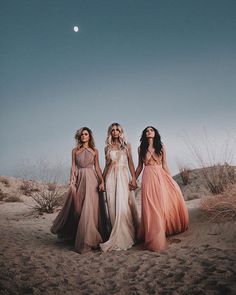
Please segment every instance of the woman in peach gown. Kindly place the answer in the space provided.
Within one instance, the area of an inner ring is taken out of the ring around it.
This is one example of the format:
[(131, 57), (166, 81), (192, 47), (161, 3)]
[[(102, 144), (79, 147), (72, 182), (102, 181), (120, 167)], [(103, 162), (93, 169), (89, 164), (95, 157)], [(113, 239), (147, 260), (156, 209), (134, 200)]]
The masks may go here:
[[(136, 184), (135, 171), (132, 158), (130, 145), (126, 141), (122, 127), (117, 123), (113, 123), (108, 129), (105, 152), (106, 164), (103, 174), (105, 180), (106, 196), (109, 217), (112, 229), (109, 240), (104, 243), (100, 244), (102, 251), (121, 250), (130, 249), (135, 242), (139, 221), (134, 192), (131, 190), (136, 188)], [(131, 175), (131, 181), (129, 181), (129, 170)]]
[(92, 249), (98, 248), (102, 240), (98, 227), (99, 219), (99, 203), (98, 190), (104, 190), (104, 183), (101, 170), (99, 165), (98, 152), (94, 143), (92, 132), (89, 128), (83, 127), (76, 132), (75, 138), (77, 142), (77, 147), (72, 150), (72, 164), (70, 182), (70, 190), (64, 205), (53, 223), (51, 228), (51, 232), (66, 240), (73, 240), (75, 249), (79, 253)]
[(144, 242), (144, 247), (149, 250), (154, 251), (160, 251), (167, 248), (166, 236), (176, 234), (184, 231), (188, 228), (189, 220), (188, 212), (180, 189), (178, 185), (171, 176), (167, 164), (165, 146), (161, 143), (161, 138), (158, 131), (154, 127), (150, 126), (144, 129), (140, 141), (141, 143), (139, 149), (139, 163), (136, 172), (136, 179), (140, 174), (144, 165), (144, 169), (142, 179), (141, 195), (142, 195), (141, 223), (139, 235), (140, 240)]

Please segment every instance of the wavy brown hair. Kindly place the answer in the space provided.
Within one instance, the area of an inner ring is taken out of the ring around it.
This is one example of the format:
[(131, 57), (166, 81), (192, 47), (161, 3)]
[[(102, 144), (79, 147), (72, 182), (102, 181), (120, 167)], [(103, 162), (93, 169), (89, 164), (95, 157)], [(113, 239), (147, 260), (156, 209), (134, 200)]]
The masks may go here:
[(82, 144), (81, 137), (82, 133), (85, 129), (89, 134), (89, 140), (88, 144), (90, 148), (94, 150), (95, 148), (95, 143), (94, 139), (93, 134), (90, 128), (86, 127), (83, 127), (76, 131), (76, 132), (74, 137), (76, 141), (78, 147), (81, 147), (83, 143)]

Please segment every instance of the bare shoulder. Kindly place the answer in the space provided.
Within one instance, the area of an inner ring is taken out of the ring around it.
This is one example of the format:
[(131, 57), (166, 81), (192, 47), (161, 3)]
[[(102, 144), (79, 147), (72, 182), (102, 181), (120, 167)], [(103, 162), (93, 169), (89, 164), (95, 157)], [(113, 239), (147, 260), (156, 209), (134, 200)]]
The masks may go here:
[(94, 148), (94, 151), (95, 155), (98, 155), (98, 149), (96, 148)]
[(75, 154), (77, 150), (77, 147), (76, 147), (72, 149), (72, 154)]
[(166, 154), (166, 147), (163, 143), (162, 146), (162, 150), (161, 150), (163, 154), (164, 157)]
[(129, 143), (127, 143), (127, 148), (130, 152), (131, 150), (131, 144)]

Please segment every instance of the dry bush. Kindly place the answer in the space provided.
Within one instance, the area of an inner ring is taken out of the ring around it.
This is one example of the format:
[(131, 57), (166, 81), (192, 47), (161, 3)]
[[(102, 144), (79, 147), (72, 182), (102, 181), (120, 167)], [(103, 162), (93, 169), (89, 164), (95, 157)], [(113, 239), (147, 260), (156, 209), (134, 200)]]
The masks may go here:
[(212, 196), (204, 198), (201, 201), (201, 208), (206, 214), (208, 218), (212, 221), (218, 222), (223, 221), (228, 221), (234, 219), (236, 219), (236, 186), (235, 184), (232, 186), (226, 191), (222, 194), (217, 196)]
[(0, 201), (2, 201), (7, 195), (8, 194), (4, 193), (0, 188)]
[(210, 142), (206, 132), (202, 133), (203, 138), (196, 143), (187, 136), (186, 136), (185, 140), (190, 150), (192, 155), (196, 162), (198, 167), (202, 169), (203, 180), (207, 189), (214, 195), (223, 193), (227, 189), (230, 184), (234, 184), (236, 182), (235, 167), (229, 164), (233, 162), (233, 142), (230, 146), (229, 141), (231, 138), (222, 142), (220, 146), (214, 142)]
[(235, 176), (234, 172), (235, 168), (227, 163), (222, 164), (213, 165), (210, 167), (203, 167), (202, 170), (206, 186), (210, 191), (214, 195), (223, 193), (228, 187), (231, 184), (235, 183)]
[(10, 187), (10, 183), (8, 179), (4, 177), (1, 177), (0, 180), (6, 187)]
[(56, 189), (57, 185), (57, 183), (53, 182), (54, 183), (49, 183), (47, 184), (48, 190), (49, 191), (54, 191)]
[(63, 204), (66, 192), (66, 190), (57, 184), (54, 184), (54, 186), (46, 187), (41, 190), (37, 192), (31, 192), (30, 197), (35, 201), (35, 205), (33, 205), (33, 209), (39, 212), (40, 213), (53, 213), (55, 209)]
[(181, 167), (180, 169), (179, 167), (179, 173), (181, 177), (183, 184), (186, 185), (189, 183), (190, 175), (190, 171), (191, 171), (190, 169), (185, 167)]
[(38, 192), (39, 190), (31, 181), (27, 180), (23, 180), (23, 184), (20, 186), (20, 190), (22, 191), (24, 195), (28, 196), (32, 196), (30, 195), (34, 192)]
[(19, 196), (11, 195), (9, 195), (5, 197), (4, 200), (6, 202), (22, 202), (22, 201)]

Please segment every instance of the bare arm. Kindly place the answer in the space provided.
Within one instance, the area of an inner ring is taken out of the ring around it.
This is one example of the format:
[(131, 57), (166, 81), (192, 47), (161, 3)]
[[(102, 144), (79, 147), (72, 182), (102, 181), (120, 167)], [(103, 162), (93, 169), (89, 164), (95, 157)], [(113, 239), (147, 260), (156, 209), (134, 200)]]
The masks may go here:
[(95, 161), (94, 166), (95, 164), (95, 170), (98, 176), (100, 184), (99, 185), (99, 190), (104, 190), (104, 180), (103, 178), (101, 169), (99, 163), (99, 158), (98, 151), (99, 150), (95, 149)]
[(165, 171), (170, 175), (171, 175), (167, 162), (166, 149), (164, 145), (163, 144), (162, 151), (162, 166)]
[(76, 181), (76, 172), (77, 174), (76, 165), (76, 160), (75, 162), (76, 156), (76, 149), (75, 147), (72, 151), (72, 162), (70, 176), (70, 185), (74, 185)]
[(136, 178), (137, 180), (139, 176), (142, 171), (143, 167), (143, 160), (141, 159), (140, 152), (140, 147), (138, 150), (139, 160), (138, 165), (135, 172)]
[(108, 149), (106, 147), (105, 150), (105, 161), (106, 161), (104, 170), (103, 171), (103, 176), (104, 179), (105, 181), (106, 177), (110, 164), (111, 161), (110, 161), (108, 153)]
[(130, 188), (131, 187), (133, 189), (137, 188), (137, 186), (135, 174), (135, 170), (133, 161), (132, 156), (131, 147), (129, 143), (128, 145), (127, 157), (128, 159), (128, 164), (131, 176)]

